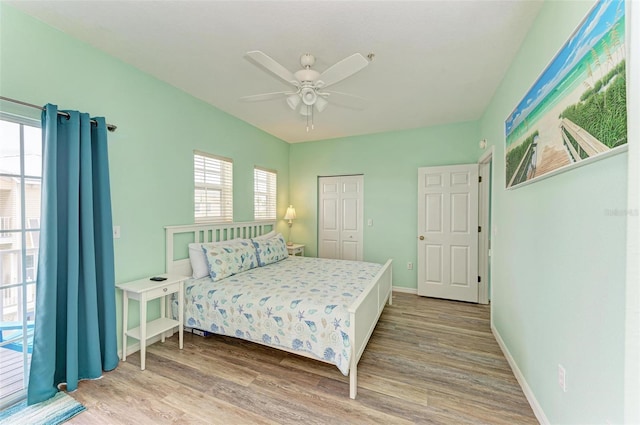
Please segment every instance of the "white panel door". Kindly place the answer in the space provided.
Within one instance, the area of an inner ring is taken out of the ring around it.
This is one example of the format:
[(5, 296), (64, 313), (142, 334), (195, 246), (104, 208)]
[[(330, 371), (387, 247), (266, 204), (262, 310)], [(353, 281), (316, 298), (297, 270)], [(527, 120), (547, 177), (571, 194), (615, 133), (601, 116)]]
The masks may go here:
[(341, 246), (342, 250), (340, 258), (347, 260), (355, 260), (362, 261), (363, 257), (363, 246), (362, 242), (363, 228), (363, 210), (362, 206), (363, 202), (363, 175), (357, 176), (349, 176), (341, 177)]
[(478, 164), (418, 168), (418, 295), (472, 302), (478, 302)]
[(363, 260), (363, 183), (364, 179), (362, 175), (352, 176), (323, 177), (319, 179), (319, 239), (318, 256), (322, 258), (332, 258), (352, 260)]
[(319, 184), (319, 213), (318, 252), (319, 257), (336, 259), (340, 258), (340, 222), (339, 218), (340, 204), (340, 183), (338, 178), (332, 177), (327, 178), (321, 178)]

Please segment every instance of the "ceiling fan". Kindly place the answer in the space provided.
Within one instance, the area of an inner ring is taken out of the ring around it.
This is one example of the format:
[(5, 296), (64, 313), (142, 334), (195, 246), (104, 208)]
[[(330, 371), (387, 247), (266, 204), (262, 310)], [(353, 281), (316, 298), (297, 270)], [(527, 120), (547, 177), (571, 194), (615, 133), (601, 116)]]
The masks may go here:
[(309, 131), (309, 122), (313, 130), (313, 111), (322, 112), (327, 106), (329, 102), (354, 109), (363, 109), (367, 102), (364, 98), (349, 94), (325, 90), (326, 88), (339, 82), (358, 72), (367, 66), (374, 54), (369, 54), (369, 61), (358, 52), (338, 62), (321, 73), (311, 68), (315, 62), (315, 57), (309, 53), (303, 54), (300, 58), (301, 69), (293, 73), (261, 51), (251, 51), (246, 54), (247, 58), (287, 83), (293, 86), (292, 90), (241, 97), (242, 101), (261, 101), (286, 97), (287, 104), (292, 110), (297, 111), (307, 119), (307, 131)]

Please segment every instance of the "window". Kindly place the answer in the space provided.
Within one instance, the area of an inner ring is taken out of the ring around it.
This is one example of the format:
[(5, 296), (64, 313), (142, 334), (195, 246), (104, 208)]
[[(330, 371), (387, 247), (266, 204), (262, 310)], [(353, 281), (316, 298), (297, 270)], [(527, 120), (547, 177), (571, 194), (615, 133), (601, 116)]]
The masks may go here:
[(277, 180), (277, 172), (256, 167), (254, 169), (254, 220), (276, 220), (276, 215)]
[(33, 322), (35, 314), (35, 283), (37, 270), (40, 226), (40, 209), (42, 170), (42, 136), (39, 122), (5, 114), (0, 114), (0, 320), (0, 409), (24, 397), (26, 392), (33, 337)]
[(197, 151), (194, 151), (194, 214), (195, 222), (228, 222), (233, 220), (233, 197), (232, 172), (233, 163), (231, 159), (220, 157)]

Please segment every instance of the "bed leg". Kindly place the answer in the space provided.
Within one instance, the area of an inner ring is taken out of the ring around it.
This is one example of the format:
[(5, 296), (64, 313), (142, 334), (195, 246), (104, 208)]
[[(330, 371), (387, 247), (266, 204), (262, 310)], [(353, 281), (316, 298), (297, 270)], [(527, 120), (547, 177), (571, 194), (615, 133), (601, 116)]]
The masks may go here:
[(355, 366), (350, 369), (350, 397), (351, 399), (355, 399), (357, 394), (357, 366)]
[(388, 301), (388, 305), (392, 305), (393, 291), (390, 291)]

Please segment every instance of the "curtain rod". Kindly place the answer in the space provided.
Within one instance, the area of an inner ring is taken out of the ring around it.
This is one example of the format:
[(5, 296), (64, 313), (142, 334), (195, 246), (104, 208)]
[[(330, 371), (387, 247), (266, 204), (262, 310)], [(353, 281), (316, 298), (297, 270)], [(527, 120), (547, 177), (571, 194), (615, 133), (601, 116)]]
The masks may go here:
[[(0, 96), (0, 100), (6, 101), (41, 110), (44, 110), (45, 108), (37, 105), (10, 98), (2, 96)], [(111, 124), (106, 124), (108, 131), (115, 132), (118, 126)], [(71, 116), (67, 113), (62, 111), (57, 111), (58, 115), (62, 115), (68, 118)], [(91, 119), (92, 123), (96, 124), (95, 120)]]

